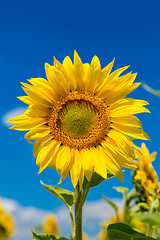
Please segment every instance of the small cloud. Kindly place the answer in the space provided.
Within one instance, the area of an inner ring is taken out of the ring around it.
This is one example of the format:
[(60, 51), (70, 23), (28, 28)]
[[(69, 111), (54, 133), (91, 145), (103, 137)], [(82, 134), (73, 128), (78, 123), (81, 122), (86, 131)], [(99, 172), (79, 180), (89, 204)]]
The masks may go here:
[[(25, 207), (20, 204), (15, 200), (4, 198), (2, 198), (2, 204), (6, 211), (14, 217), (16, 224), (16, 230), (13, 239), (27, 240), (32, 238), (31, 229), (35, 230), (36, 226), (41, 225), (45, 216), (51, 213), (51, 211), (47, 210), (40, 209), (33, 206), (29, 206)], [(102, 222), (110, 220), (108, 219), (116, 213), (114, 211), (103, 199), (95, 201), (87, 201), (84, 206), (83, 211), (83, 230), (91, 237), (95, 237), (99, 232), (101, 228), (100, 225)], [(67, 209), (64, 205), (54, 210), (53, 214), (54, 213), (57, 217), (58, 222), (60, 226), (61, 231), (61, 235), (66, 236), (66, 237), (70, 236), (71, 230), (71, 226), (69, 214)], [(120, 210), (122, 207), (122, 199), (111, 199), (119, 206)]]
[(3, 124), (7, 126), (8, 127), (10, 127), (14, 124), (11, 123), (7, 123), (7, 121), (11, 118), (15, 117), (24, 113), (24, 112), (28, 109), (24, 107), (20, 107), (15, 109), (14, 109), (6, 113), (2, 118), (2, 120)]

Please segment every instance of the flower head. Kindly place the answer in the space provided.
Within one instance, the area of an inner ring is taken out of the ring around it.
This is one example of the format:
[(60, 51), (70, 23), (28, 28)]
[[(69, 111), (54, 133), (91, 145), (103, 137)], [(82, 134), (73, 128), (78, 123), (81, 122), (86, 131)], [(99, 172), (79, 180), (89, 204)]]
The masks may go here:
[(11, 216), (7, 214), (4, 210), (0, 204), (0, 239), (2, 239), (2, 240), (12, 236), (14, 229), (14, 222)]
[[(117, 217), (116, 215), (111, 217), (109, 221), (104, 223), (102, 226), (101, 233), (100, 231), (99, 238), (101, 240), (109, 240), (108, 235), (106, 230), (109, 224), (117, 223), (122, 222), (123, 222), (122, 219), (122, 212), (120, 212), (122, 211), (118, 212)], [(137, 220), (133, 215), (130, 220), (130, 223), (129, 223), (131, 227), (135, 229), (136, 231), (143, 232), (144, 234), (146, 227), (146, 225), (138, 220)]]
[(135, 180), (139, 180), (144, 190), (145, 196), (149, 205), (150, 205), (153, 198), (151, 193), (150, 190), (156, 194), (157, 194), (158, 182), (158, 178), (157, 174), (152, 165), (152, 162), (155, 158), (157, 153), (155, 152), (154, 152), (151, 154), (149, 154), (149, 152), (145, 144), (143, 143), (142, 142), (141, 148), (137, 148), (135, 151), (135, 155), (138, 160), (137, 164), (138, 166), (138, 168), (134, 177), (134, 181), (136, 184)]
[(64, 60), (62, 64), (54, 58), (54, 65), (45, 64), (46, 75), (48, 80), (41, 78), (30, 78), (29, 83), (22, 83), (26, 95), (18, 98), (30, 106), (24, 114), (9, 120), (16, 124), (11, 128), (22, 131), (30, 131), (24, 136), (29, 142), (35, 139), (34, 146), (34, 155), (37, 159), (36, 163), (40, 168), (40, 173), (47, 167), (56, 169), (61, 176), (61, 183), (69, 173), (74, 187), (79, 183), (81, 188), (85, 176), (89, 182), (94, 171), (104, 178), (108, 177), (106, 168), (122, 181), (123, 179), (122, 167), (131, 168), (135, 168), (134, 155), (132, 137), (145, 140), (150, 138), (143, 131), (141, 123), (137, 117), (132, 114), (144, 112), (150, 112), (143, 105), (149, 104), (146, 101), (126, 98), (127, 95), (138, 87), (141, 83), (133, 83), (136, 77), (136, 74), (129, 73), (121, 75), (128, 67), (123, 67), (111, 73), (114, 60), (102, 69), (99, 60), (97, 56), (93, 57), (91, 64), (85, 63), (84, 65), (76, 52), (74, 54), (74, 64), (68, 56)]
[(59, 234), (59, 229), (56, 217), (54, 216), (56, 215), (51, 214), (49, 215), (47, 215), (44, 220), (43, 228), (45, 233), (47, 234), (51, 234), (55, 236), (58, 236)]

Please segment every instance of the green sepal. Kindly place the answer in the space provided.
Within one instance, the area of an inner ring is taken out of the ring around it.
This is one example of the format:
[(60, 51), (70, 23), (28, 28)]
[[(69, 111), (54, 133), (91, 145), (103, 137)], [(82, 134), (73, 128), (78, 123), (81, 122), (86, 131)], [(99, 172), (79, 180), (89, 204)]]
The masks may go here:
[(158, 213), (145, 213), (147, 214), (143, 213), (139, 213), (134, 216), (140, 221), (146, 224), (148, 224), (152, 226), (160, 226), (160, 214)]
[(156, 239), (147, 236), (132, 229), (130, 226), (123, 223), (117, 223), (113, 224), (110, 224), (107, 229), (108, 234), (109, 238), (109, 240), (154, 240)]
[(55, 196), (63, 202), (68, 208), (72, 206), (74, 202), (74, 196), (73, 192), (66, 190), (56, 186), (48, 185), (44, 184), (41, 180), (41, 183), (44, 188)]
[(120, 193), (126, 194), (127, 193), (129, 189), (124, 187), (114, 187), (114, 189), (118, 192), (122, 192)]
[[(86, 178), (85, 176), (83, 184), (83, 189), (87, 188), (85, 187), (88, 186), (89, 188), (98, 186), (100, 184), (105, 180), (107, 180), (95, 172), (93, 172), (92, 177), (89, 183)], [(107, 171), (107, 179), (113, 177), (115, 176), (111, 173), (112, 172)]]
[(53, 235), (43, 234), (37, 234), (32, 231), (33, 238), (36, 240), (70, 240), (68, 238), (62, 237), (57, 237)]
[(119, 209), (117, 205), (113, 202), (108, 199), (107, 197), (102, 194), (103, 199), (113, 208), (116, 212), (117, 213)]

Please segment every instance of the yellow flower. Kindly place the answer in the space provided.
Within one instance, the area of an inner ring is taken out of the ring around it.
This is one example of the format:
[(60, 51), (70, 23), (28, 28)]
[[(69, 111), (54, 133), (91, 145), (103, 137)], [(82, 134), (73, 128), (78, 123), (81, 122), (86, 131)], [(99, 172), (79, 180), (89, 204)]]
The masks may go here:
[(107, 230), (106, 230), (109, 224), (111, 224), (121, 222), (122, 218), (122, 212), (118, 212), (117, 217), (116, 215), (112, 217), (111, 218), (109, 221), (110, 222), (105, 222), (103, 225), (103, 227), (99, 235), (99, 239), (102, 240), (108, 240), (109, 238), (108, 237)]
[(88, 236), (84, 231), (82, 235), (82, 240), (88, 240)]
[(146, 226), (147, 228), (146, 224), (145, 224), (141, 222), (137, 219), (135, 218), (137, 217), (132, 217), (131, 223), (131, 227), (135, 229), (137, 231), (142, 232), (140, 233), (145, 233), (146, 231)]
[(60, 183), (64, 180), (69, 172), (74, 188), (78, 182), (82, 188), (84, 174), (89, 182), (94, 171), (104, 178), (107, 178), (107, 169), (122, 181), (123, 179), (122, 167), (131, 168), (135, 168), (134, 156), (133, 143), (130, 137), (146, 140), (150, 138), (143, 131), (141, 123), (137, 117), (132, 114), (144, 112), (150, 112), (143, 105), (149, 104), (146, 101), (128, 98), (124, 97), (138, 87), (141, 83), (133, 83), (137, 75), (130, 73), (120, 76), (128, 67), (123, 67), (115, 71), (110, 74), (114, 60), (102, 69), (99, 60), (97, 56), (93, 57), (91, 64), (85, 63), (84, 65), (75, 50), (74, 57), (74, 64), (68, 56), (64, 60), (62, 64), (54, 58), (54, 65), (45, 64), (46, 75), (48, 80), (41, 78), (30, 78), (29, 83), (22, 83), (26, 96), (19, 97), (19, 99), (29, 105), (27, 112), (8, 121), (16, 124), (11, 128), (22, 131), (30, 131), (24, 136), (28, 141), (35, 140), (34, 145), (34, 155), (37, 159), (36, 163), (40, 168), (40, 173), (47, 167), (56, 169), (61, 176)]
[(134, 177), (135, 180), (140, 180), (141, 182), (141, 184), (144, 188), (147, 199), (149, 206), (152, 200), (152, 195), (149, 191), (149, 189), (156, 193), (157, 194), (158, 181), (158, 177), (157, 174), (152, 165), (152, 162), (155, 158), (157, 153), (155, 152), (154, 152), (151, 154), (149, 154), (149, 152), (145, 144), (143, 143), (142, 142), (141, 148), (137, 148), (135, 151), (135, 155), (138, 160), (137, 164), (138, 166), (138, 168)]
[(11, 216), (8, 215), (4, 210), (0, 204), (0, 239), (2, 239), (0, 240), (5, 239), (12, 236), (14, 229), (14, 222)]
[(44, 229), (45, 234), (51, 234), (55, 236), (58, 236), (59, 234), (59, 229), (56, 217), (52, 214), (51, 214), (47, 216), (46, 215), (43, 226), (43, 231)]
[[(118, 223), (118, 222), (122, 222), (122, 212), (118, 212), (118, 215), (117, 216), (113, 216), (110, 220), (109, 222), (105, 222), (103, 226), (104, 228), (105, 226), (105, 229), (103, 228), (100, 233), (99, 235), (99, 239), (102, 240), (106, 240), (110, 239), (108, 237), (107, 231), (106, 230), (109, 224)], [(132, 217), (130, 222), (130, 226), (136, 230), (137, 231), (144, 233), (146, 229), (146, 225), (138, 220), (134, 217)]]

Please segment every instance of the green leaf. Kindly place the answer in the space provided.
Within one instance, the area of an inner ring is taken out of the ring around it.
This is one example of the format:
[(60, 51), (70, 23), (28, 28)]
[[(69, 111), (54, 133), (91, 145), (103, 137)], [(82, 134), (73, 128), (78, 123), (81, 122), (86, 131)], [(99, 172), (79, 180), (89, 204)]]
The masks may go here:
[(111, 206), (112, 206), (112, 207), (116, 212), (117, 213), (119, 209), (117, 205), (113, 202), (109, 200), (106, 196), (102, 195), (103, 199)]
[(117, 223), (113, 224), (110, 224), (107, 229), (108, 235), (109, 236), (109, 240), (154, 240), (156, 239), (147, 236), (134, 230), (128, 225), (121, 223)]
[(144, 202), (140, 202), (139, 204), (138, 202), (138, 207), (142, 208), (146, 210), (150, 210), (148, 209), (150, 208), (148, 204)]
[(146, 224), (150, 224), (152, 226), (160, 226), (160, 214), (158, 213), (145, 213), (147, 214), (143, 213), (138, 213), (140, 214), (136, 214), (135, 217), (140, 221)]
[[(89, 185), (89, 188), (98, 186), (100, 184), (105, 180), (107, 180), (105, 179), (95, 172), (94, 171), (91, 179), (89, 183), (86, 178), (84, 178), (83, 189), (87, 188), (85, 187)], [(114, 177), (114, 175), (108, 171), (107, 172), (107, 179), (112, 177)]]
[(47, 185), (45, 184), (41, 181), (42, 186), (48, 191), (61, 200), (68, 208), (72, 206), (74, 202), (74, 196), (73, 192), (66, 190), (56, 186)]
[(67, 238), (63, 237), (57, 237), (53, 235), (39, 234), (37, 234), (32, 231), (33, 238), (36, 240), (69, 240)]
[(144, 83), (142, 85), (144, 89), (153, 94), (160, 97), (160, 91), (159, 90), (155, 90)]

